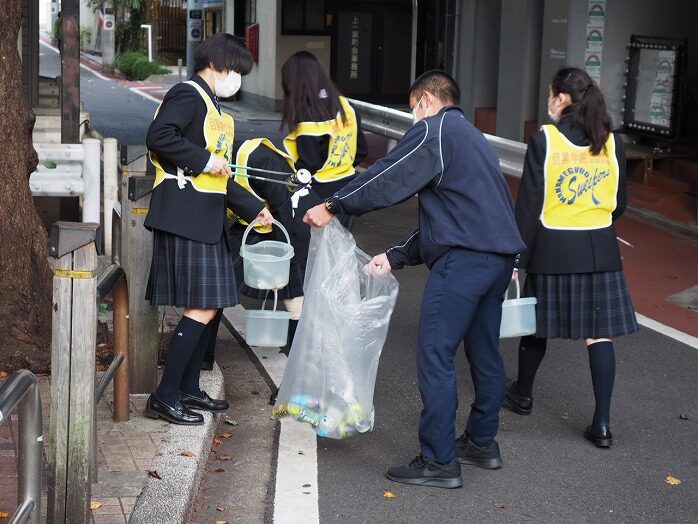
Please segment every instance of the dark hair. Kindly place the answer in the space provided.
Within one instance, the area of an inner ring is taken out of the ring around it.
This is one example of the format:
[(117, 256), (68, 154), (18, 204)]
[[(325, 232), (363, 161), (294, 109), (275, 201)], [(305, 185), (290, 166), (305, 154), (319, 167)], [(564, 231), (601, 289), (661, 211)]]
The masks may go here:
[(243, 40), (228, 33), (217, 33), (203, 41), (197, 46), (194, 52), (194, 70), (198, 72), (212, 65), (218, 71), (234, 71), (242, 75), (246, 75), (251, 71), (253, 64), (253, 58), (248, 48), (244, 45)]
[(552, 80), (551, 85), (552, 94), (556, 96), (561, 93), (567, 93), (571, 98), (572, 103), (563, 110), (562, 116), (572, 118), (573, 124), (583, 130), (590, 142), (591, 151), (593, 155), (599, 154), (603, 148), (611, 130), (611, 120), (608, 114), (604, 97), (600, 89), (586, 72), (580, 69), (571, 67), (559, 70)]
[(284, 96), (281, 127), (287, 126), (289, 130), (294, 129), (298, 123), (305, 121), (319, 122), (336, 119), (338, 112), (345, 123), (346, 116), (339, 100), (340, 93), (320, 62), (312, 53), (305, 51), (299, 51), (292, 55), (286, 60), (281, 69), (282, 85)]
[(460, 100), (460, 89), (454, 78), (446, 72), (442, 70), (429, 70), (418, 77), (411, 85), (408, 92), (409, 97), (413, 96), (418, 99), (422, 97), (424, 90), (428, 91), (432, 93), (442, 102), (448, 104), (459, 104)]

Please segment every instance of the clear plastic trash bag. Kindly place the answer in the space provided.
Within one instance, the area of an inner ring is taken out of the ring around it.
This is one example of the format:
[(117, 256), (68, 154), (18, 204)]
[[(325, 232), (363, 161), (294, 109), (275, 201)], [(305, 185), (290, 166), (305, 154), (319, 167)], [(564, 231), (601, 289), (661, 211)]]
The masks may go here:
[(351, 233), (341, 226), (336, 218), (325, 228), (312, 228), (311, 240), (304, 284), (305, 296), (301, 318), (294, 338), (273, 413), (276, 418), (288, 416), (311, 425), (319, 436), (339, 439), (370, 431), (374, 423), (373, 397), (379, 358), (387, 335), (390, 319), (398, 294), (398, 282), (392, 274), (378, 276), (363, 269), (372, 258), (358, 248)]

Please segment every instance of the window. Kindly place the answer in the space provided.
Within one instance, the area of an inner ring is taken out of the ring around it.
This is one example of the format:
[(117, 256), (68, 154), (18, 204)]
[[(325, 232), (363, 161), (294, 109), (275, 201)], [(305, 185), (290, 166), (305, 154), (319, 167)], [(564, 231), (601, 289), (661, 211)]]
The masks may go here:
[(327, 30), (325, 23), (325, 0), (282, 0), (282, 34), (325, 34)]

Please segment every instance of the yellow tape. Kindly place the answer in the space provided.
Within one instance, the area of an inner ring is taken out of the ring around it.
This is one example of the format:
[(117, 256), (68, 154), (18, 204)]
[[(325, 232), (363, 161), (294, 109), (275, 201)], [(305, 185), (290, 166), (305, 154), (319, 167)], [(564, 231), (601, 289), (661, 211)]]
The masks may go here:
[(135, 208), (132, 208), (131, 212), (133, 213), (131, 214), (147, 214), (149, 208), (146, 208), (139, 207)]
[(81, 279), (85, 279), (94, 278), (96, 273), (95, 271), (77, 270), (55, 269), (54, 274), (55, 276), (60, 278)]

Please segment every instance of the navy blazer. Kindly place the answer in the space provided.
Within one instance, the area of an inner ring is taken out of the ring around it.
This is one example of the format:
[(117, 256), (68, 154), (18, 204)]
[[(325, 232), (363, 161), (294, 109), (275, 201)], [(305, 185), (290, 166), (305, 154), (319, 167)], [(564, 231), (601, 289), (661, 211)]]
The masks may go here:
[[(180, 190), (175, 179), (164, 179), (153, 191), (145, 224), (148, 229), (158, 229), (200, 242), (212, 244), (220, 241), (224, 230), (226, 204), (239, 215), (251, 222), (262, 209), (264, 205), (238, 184), (228, 182), (228, 194), (197, 192), (189, 182)], [(207, 107), (197, 89), (186, 83), (179, 83), (169, 90), (147, 132), (146, 143), (149, 150), (156, 153), (163, 168), (167, 173), (176, 174), (179, 166), (187, 176), (195, 176), (202, 172), (211, 157), (206, 149), (203, 128)], [(217, 100), (204, 80), (198, 75), (193, 75), (192, 80), (202, 87), (217, 107)]]
[[(540, 220), (544, 198), (544, 164), (547, 147), (545, 133), (541, 130), (531, 136), (526, 154), (523, 173), (516, 204), (516, 218), (523, 239), (527, 247), (521, 256), (518, 265), (530, 273), (539, 274), (560, 274), (614, 271), (623, 269), (614, 225), (605, 228), (589, 230), (557, 230), (545, 228)], [(626, 207), (627, 195), (624, 144), (618, 136), (614, 135), (616, 155), (619, 168), (619, 177), (617, 193), (617, 205), (611, 216), (614, 221), (621, 216)], [(564, 136), (574, 144), (579, 146), (588, 145), (589, 141), (582, 130), (573, 126), (569, 118), (563, 118), (557, 126)]]

